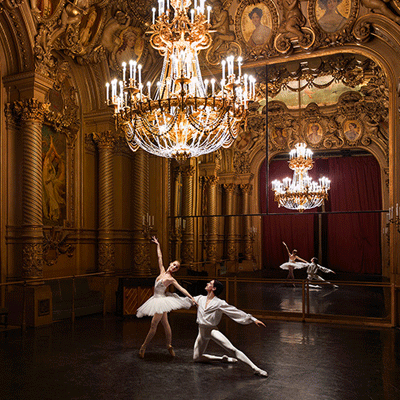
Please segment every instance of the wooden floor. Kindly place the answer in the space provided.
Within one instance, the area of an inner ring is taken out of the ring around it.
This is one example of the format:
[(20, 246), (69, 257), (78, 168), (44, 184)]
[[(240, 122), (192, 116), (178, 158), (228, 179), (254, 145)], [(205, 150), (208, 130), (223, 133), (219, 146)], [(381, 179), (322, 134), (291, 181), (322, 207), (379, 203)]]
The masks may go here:
[[(0, 333), (0, 398), (9, 400), (108, 399), (154, 400), (159, 399), (243, 400), (248, 399), (317, 400), (400, 399), (400, 330), (391, 328), (377, 329), (298, 322), (266, 321), (266, 328), (259, 328), (255, 324), (241, 326), (224, 317), (219, 329), (259, 367), (268, 371), (269, 377), (265, 379), (253, 375), (251, 369), (243, 364), (197, 364), (192, 362), (192, 349), (197, 333), (194, 313), (170, 313), (176, 357), (172, 358), (165, 348), (162, 326), (148, 348), (144, 359), (139, 359), (137, 353), (149, 327), (150, 319), (122, 318), (115, 316), (94, 316), (78, 318), (73, 326), (70, 321), (57, 322), (50, 326), (27, 330), (24, 334), (18, 329)], [(210, 344), (209, 353), (224, 354), (215, 344)]]

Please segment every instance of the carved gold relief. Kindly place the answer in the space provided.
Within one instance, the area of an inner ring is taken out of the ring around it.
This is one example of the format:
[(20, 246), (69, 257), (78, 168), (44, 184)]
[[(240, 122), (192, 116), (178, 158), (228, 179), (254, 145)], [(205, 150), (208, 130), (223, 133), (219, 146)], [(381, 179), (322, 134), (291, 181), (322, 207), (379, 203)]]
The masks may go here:
[(69, 257), (72, 257), (75, 249), (76, 248), (67, 242), (69, 235), (62, 230), (64, 229), (56, 229), (53, 227), (48, 231), (44, 231), (43, 250), (43, 259), (47, 266), (54, 265), (57, 261), (59, 256), (65, 254)]
[(99, 270), (102, 271), (110, 271), (114, 270), (115, 262), (115, 245), (112, 243), (101, 243), (100, 241), (98, 250), (99, 256), (98, 260), (99, 266)]
[(284, 0), (278, 3), (280, 5), (282, 18), (279, 28), (279, 32), (274, 41), (274, 48), (280, 53), (287, 54), (293, 50), (293, 44), (297, 44), (302, 48), (307, 50), (311, 48), (315, 41), (315, 34), (310, 28), (306, 27), (306, 19), (302, 12), (300, 0)]
[(25, 243), (23, 246), (23, 263), (22, 268), (23, 274), (23, 278), (34, 279), (43, 277), (43, 246), (42, 242), (38, 243)]
[(206, 52), (206, 59), (209, 64), (214, 65), (220, 64), (221, 60), (231, 55), (238, 57), (242, 55), (242, 49), (240, 45), (236, 40), (235, 32), (231, 29), (231, 25), (233, 25), (233, 19), (226, 7), (225, 9), (222, 1), (218, 0), (213, 3), (211, 19), (211, 30), (213, 31), (212, 36), (213, 40), (211, 45)]

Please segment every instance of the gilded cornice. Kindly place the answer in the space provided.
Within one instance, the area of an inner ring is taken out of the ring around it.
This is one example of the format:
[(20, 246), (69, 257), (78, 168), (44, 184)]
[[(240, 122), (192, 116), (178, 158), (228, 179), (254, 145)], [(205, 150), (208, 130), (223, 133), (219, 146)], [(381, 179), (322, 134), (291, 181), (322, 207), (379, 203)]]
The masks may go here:
[[(210, 66), (215, 66), (230, 53), (243, 57), (245, 62), (270, 59), (296, 53), (307, 53), (334, 46), (339, 47), (354, 42), (364, 42), (371, 36), (375, 15), (382, 14), (394, 29), (400, 21), (400, 17), (395, 8), (378, 0), (345, 0), (340, 15), (343, 21), (335, 27), (326, 28), (322, 23), (319, 0), (310, 0), (305, 4), (299, 0), (284, 1), (270, 0), (243, 0), (233, 5), (231, 1), (221, 2), (221, 9), (213, 8), (211, 16), (215, 47), (213, 45), (201, 55), (201, 59)], [(145, 33), (150, 26), (152, 17), (151, 4), (145, 0), (130, 2), (120, 0), (116, 2), (78, 0), (73, 3), (61, 0), (54, 10), (39, 10), (36, 4), (32, 2), (32, 10), (37, 26), (35, 53), (37, 63), (51, 67), (52, 59), (51, 54), (52, 50), (62, 51), (80, 64), (93, 64), (106, 59), (113, 70), (121, 71), (117, 53), (123, 43), (125, 34), (132, 33), (137, 43), (135, 50), (136, 56), (149, 72), (154, 66), (157, 56), (149, 44)], [(258, 5), (268, 16), (268, 37), (263, 44), (252, 44), (248, 37), (249, 33), (243, 29), (249, 19), (249, 11)], [(226, 24), (221, 28), (217, 23), (225, 13), (228, 17)], [(15, 4), (8, 0), (4, 4)], [(373, 9), (380, 3), (379, 9)]]

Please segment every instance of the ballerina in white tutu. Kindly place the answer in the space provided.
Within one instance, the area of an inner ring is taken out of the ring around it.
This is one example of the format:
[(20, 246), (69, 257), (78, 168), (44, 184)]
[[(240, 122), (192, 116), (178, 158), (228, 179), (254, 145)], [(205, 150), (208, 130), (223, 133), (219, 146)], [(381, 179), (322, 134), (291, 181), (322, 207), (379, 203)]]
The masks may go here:
[[(157, 244), (157, 251), (160, 273), (155, 282), (154, 291), (154, 295), (138, 308), (136, 316), (140, 318), (144, 316), (153, 316), (150, 329), (139, 351), (140, 358), (144, 358), (145, 351), (147, 346), (154, 336), (160, 320), (164, 328), (167, 348), (171, 356), (175, 356), (174, 350), (171, 343), (172, 339), (172, 332), (168, 320), (168, 311), (184, 308), (190, 308), (192, 305), (197, 304), (193, 297), (182, 287), (178, 283), (173, 277), (172, 274), (180, 269), (180, 262), (176, 260), (170, 263), (166, 271), (164, 267), (162, 257), (161, 247), (156, 237), (152, 236), (152, 242)], [(166, 290), (171, 284), (189, 298), (191, 299), (191, 302), (186, 298), (181, 297), (174, 293), (166, 292)]]
[(286, 248), (287, 251), (289, 256), (289, 261), (281, 265), (280, 266), (281, 269), (288, 270), (288, 274), (287, 279), (295, 279), (294, 276), (294, 272), (293, 274), (294, 269), (306, 268), (308, 265), (307, 261), (306, 261), (298, 256), (297, 255), (297, 250), (294, 249), (291, 254), (288, 247), (285, 242), (282, 242)]

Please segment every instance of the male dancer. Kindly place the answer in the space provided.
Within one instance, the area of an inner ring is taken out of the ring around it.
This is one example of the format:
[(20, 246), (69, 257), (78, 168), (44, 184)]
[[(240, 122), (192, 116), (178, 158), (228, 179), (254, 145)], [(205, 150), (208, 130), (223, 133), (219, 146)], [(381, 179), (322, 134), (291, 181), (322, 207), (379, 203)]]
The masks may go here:
[[(317, 274), (318, 270), (320, 270), (325, 273), (335, 273), (334, 271), (324, 267), (318, 264), (318, 259), (315, 257), (313, 257), (307, 267), (307, 280), (309, 281), (316, 280), (321, 281), (325, 281), (322, 277)], [(334, 288), (338, 288), (338, 286), (334, 284), (332, 284)], [(326, 282), (329, 283), (331, 282)]]
[[(223, 284), (216, 280), (211, 280), (206, 286), (207, 296), (200, 295), (194, 297), (198, 304), (197, 313), (197, 322), (199, 326), (199, 332), (194, 347), (193, 358), (195, 362), (218, 361), (235, 363), (238, 359), (251, 367), (256, 375), (264, 377), (268, 376), (267, 372), (259, 368), (242, 352), (234, 347), (232, 343), (219, 331), (217, 327), (224, 313), (233, 320), (241, 324), (246, 325), (253, 322), (260, 326), (266, 325), (251, 315), (244, 312), (229, 304), (225, 301), (217, 297), (223, 290)], [(219, 356), (204, 354), (210, 339), (225, 349), (231, 351), (235, 354), (236, 358), (228, 357), (227, 355)]]

